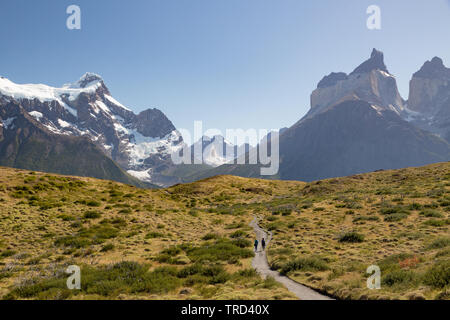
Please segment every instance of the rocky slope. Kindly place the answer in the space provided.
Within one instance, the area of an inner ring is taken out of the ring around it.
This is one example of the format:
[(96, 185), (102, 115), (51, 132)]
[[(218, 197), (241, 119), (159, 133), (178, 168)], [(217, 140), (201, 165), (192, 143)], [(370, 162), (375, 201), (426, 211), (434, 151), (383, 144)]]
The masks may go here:
[(49, 130), (32, 116), (22, 107), (15, 102), (9, 102), (0, 109), (0, 132), (0, 165), (18, 168), (48, 172), (100, 178), (113, 180), (142, 187), (150, 186), (127, 174), (111, 159), (107, 156), (87, 137), (55, 134)]
[(450, 68), (446, 68), (442, 60), (435, 56), (431, 61), (427, 61), (418, 72), (414, 74), (410, 82), (410, 89), (407, 107), (405, 115), (408, 120), (420, 127), (435, 133), (450, 142)]
[(404, 108), (404, 103), (398, 91), (395, 77), (389, 73), (384, 63), (383, 53), (374, 49), (369, 59), (364, 62), (348, 75), (342, 72), (336, 73), (332, 73), (321, 80), (318, 85), (311, 95), (311, 108), (306, 117), (311, 117), (321, 112), (334, 105), (346, 100), (355, 98), (366, 101), (377, 106), (400, 113)]

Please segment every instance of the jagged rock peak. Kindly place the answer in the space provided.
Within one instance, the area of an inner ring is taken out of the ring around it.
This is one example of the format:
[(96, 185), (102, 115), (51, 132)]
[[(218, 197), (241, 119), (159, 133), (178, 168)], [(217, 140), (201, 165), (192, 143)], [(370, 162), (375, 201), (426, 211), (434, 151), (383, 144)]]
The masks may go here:
[(346, 73), (342, 72), (337, 72), (339, 73), (332, 72), (332, 73), (324, 77), (318, 84), (317, 88), (323, 88), (333, 86), (339, 81), (348, 79), (348, 75)]
[(77, 81), (76, 85), (81, 88), (85, 88), (89, 85), (95, 82), (103, 82), (103, 80), (101, 76), (97, 74), (89, 72), (87, 72)]
[(383, 52), (379, 51), (378, 50), (374, 48), (371, 54), (371, 57), (356, 68), (351, 74), (365, 73), (369, 72), (373, 70), (380, 70), (389, 73), (386, 66), (384, 62), (384, 56)]
[(173, 124), (161, 110), (155, 108), (151, 109), (148, 109), (141, 112), (136, 116), (135, 121), (135, 125), (137, 130), (146, 137), (163, 137), (167, 135), (176, 130), (175, 126)]
[(438, 57), (434, 57), (431, 61), (426, 61), (419, 71), (418, 71), (413, 75), (414, 77), (425, 78), (442, 78), (449, 77), (450, 79), (450, 68), (446, 68), (444, 64), (442, 59)]

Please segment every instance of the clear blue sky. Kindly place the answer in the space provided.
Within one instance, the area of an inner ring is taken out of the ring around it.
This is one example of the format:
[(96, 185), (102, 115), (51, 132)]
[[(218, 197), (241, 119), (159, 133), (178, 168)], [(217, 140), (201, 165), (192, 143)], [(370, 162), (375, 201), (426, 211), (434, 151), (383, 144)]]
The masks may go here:
[[(397, 77), (402, 96), (407, 99), (409, 77), (427, 60), (439, 55), (450, 66), (450, 2), (446, 0), (419, 1), (403, 0), (326, 0), (312, 1), (290, 0), (124, 0), (0, 0), (0, 74), (18, 83), (44, 83), (57, 86), (77, 80), (85, 71), (101, 74), (114, 97), (137, 112), (149, 107), (158, 107), (180, 128), (193, 128), (193, 120), (202, 120), (206, 128), (276, 128), (293, 125), (309, 108), (309, 96), (321, 78), (332, 71), (350, 71), (369, 56), (373, 46), (383, 51), (388, 69)], [(82, 28), (79, 32), (66, 29), (66, 7), (71, 4), (80, 5), (82, 12)], [(382, 31), (371, 31), (366, 28), (366, 8), (372, 4), (380, 5), (382, 12)]]

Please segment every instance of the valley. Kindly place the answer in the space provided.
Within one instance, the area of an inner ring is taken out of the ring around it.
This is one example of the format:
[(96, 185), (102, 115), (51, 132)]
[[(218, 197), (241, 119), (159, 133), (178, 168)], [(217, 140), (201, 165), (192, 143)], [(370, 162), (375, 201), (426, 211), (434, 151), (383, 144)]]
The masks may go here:
[[(369, 173), (310, 182), (251, 179), (231, 176), (216, 176), (196, 182), (163, 189), (145, 190), (111, 181), (89, 178), (58, 175), (0, 167), (0, 296), (7, 299), (295, 299), (295, 295), (270, 277), (263, 280), (252, 267), (254, 232), (250, 224), (257, 215), (261, 218), (260, 226), (274, 234), (267, 251), (270, 268), (296, 281), (338, 299), (449, 299), (450, 163), (440, 163), (422, 167)], [(81, 269), (81, 290), (67, 290), (65, 269), (70, 265), (79, 265)], [(381, 290), (369, 290), (366, 285), (368, 265), (379, 265), (381, 270)]]

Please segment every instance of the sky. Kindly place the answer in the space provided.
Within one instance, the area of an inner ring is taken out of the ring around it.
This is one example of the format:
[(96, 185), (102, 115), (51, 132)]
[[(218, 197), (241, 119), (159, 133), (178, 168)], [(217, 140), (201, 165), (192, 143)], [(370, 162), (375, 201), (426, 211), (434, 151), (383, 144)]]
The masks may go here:
[[(86, 71), (100, 74), (114, 97), (135, 112), (155, 106), (163, 111), (177, 128), (193, 129), (194, 121), (201, 120), (204, 128), (233, 129), (274, 129), (291, 126), (309, 110), (310, 95), (322, 77), (334, 71), (350, 72), (370, 55), (373, 47), (383, 51), (388, 70), (396, 76), (401, 94), (406, 100), (410, 77), (428, 60), (438, 55), (450, 67), (450, 0), (402, 0), (324, 0), (310, 1), (288, 0), (63, 0), (0, 0), (0, 75), (18, 83), (43, 83), (54, 86), (77, 81)], [(75, 4), (81, 8), (81, 30), (68, 30), (66, 7)], [(366, 25), (368, 5), (378, 5), (381, 10), (381, 30), (369, 30)]]

